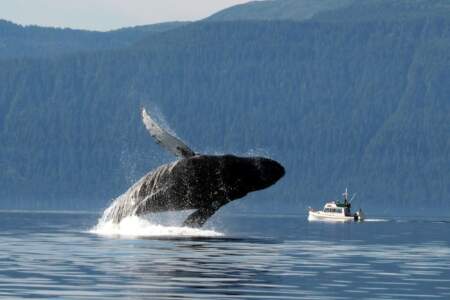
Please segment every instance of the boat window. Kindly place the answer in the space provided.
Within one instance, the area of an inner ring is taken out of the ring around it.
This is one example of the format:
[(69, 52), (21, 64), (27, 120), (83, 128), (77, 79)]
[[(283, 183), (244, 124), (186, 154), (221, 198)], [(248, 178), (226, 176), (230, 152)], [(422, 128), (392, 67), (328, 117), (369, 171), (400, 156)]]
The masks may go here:
[(341, 214), (342, 213), (342, 209), (340, 208), (338, 208), (337, 210), (336, 208), (336, 212)]

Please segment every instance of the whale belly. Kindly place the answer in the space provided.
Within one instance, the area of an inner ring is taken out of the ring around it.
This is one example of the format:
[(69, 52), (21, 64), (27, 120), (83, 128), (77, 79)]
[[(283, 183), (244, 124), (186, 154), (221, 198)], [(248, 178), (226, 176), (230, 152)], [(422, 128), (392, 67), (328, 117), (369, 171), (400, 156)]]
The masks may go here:
[(186, 202), (179, 199), (180, 195), (186, 194), (182, 192), (183, 188), (182, 184), (179, 184), (171, 174), (174, 167), (179, 162), (177, 161), (162, 166), (144, 176), (123, 194), (114, 200), (110, 207), (104, 212), (103, 221), (110, 221), (119, 222), (125, 217), (133, 215), (139, 215), (152, 212), (160, 212), (170, 210), (188, 209), (176, 204)]

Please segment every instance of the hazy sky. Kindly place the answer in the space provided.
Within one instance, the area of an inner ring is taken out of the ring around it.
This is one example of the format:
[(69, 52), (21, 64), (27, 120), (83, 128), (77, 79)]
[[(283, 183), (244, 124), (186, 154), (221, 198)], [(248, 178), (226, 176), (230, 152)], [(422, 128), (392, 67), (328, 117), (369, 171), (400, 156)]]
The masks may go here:
[(24, 25), (37, 25), (57, 27), (67, 27), (80, 29), (107, 30), (131, 26), (178, 20), (196, 20), (204, 18), (221, 9), (237, 4), (248, 2), (251, 0), (0, 0), (0, 18)]

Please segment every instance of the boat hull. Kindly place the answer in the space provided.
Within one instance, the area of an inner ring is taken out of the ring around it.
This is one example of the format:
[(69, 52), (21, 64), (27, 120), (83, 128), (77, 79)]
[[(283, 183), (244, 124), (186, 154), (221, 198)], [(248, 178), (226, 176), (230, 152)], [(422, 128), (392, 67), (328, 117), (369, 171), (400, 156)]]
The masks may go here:
[(311, 221), (322, 221), (341, 222), (345, 222), (360, 221), (363, 219), (361, 219), (357, 216), (349, 216), (332, 214), (326, 213), (322, 211), (309, 211), (308, 220)]

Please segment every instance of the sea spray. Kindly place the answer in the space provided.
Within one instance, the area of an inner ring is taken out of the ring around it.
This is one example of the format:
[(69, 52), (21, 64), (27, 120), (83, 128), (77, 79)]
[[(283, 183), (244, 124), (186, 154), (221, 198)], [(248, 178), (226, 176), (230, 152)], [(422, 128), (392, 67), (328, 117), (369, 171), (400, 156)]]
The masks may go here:
[(132, 238), (145, 237), (222, 237), (223, 233), (218, 232), (214, 230), (210, 230), (195, 228), (175, 226), (167, 226), (154, 223), (145, 218), (136, 216), (130, 216), (125, 218), (118, 223), (111, 221), (104, 221), (100, 219), (98, 224), (89, 231), (91, 233), (106, 236), (116, 236)]

